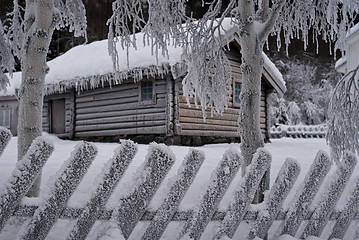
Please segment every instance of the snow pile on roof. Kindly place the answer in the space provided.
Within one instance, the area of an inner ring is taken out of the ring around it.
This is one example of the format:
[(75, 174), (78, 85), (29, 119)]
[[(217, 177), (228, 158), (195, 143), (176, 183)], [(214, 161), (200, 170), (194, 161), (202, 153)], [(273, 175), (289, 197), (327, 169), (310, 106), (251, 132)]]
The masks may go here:
[[(123, 49), (119, 42), (117, 47), (119, 58), (119, 72), (116, 76), (112, 60), (108, 52), (108, 40), (97, 41), (89, 44), (77, 46), (71, 49), (64, 54), (52, 60), (47, 63), (50, 68), (49, 72), (46, 76), (45, 82), (47, 86), (45, 93), (50, 94), (54, 92), (61, 92), (75, 86), (77, 90), (100, 87), (105, 83), (114, 84), (119, 84), (125, 79), (132, 77), (136, 79), (140, 79), (144, 76), (152, 76), (165, 74), (176, 71), (176, 64), (181, 62), (182, 48), (168, 45), (168, 56), (164, 56), (160, 54), (156, 55), (151, 47), (147, 43), (145, 46), (144, 33), (136, 33), (136, 42), (137, 48)], [(7, 88), (7, 92), (0, 92), (0, 95), (15, 95), (15, 89), (20, 88), (21, 78), (21, 72), (16, 72), (9, 78), (11, 86)], [(281, 74), (271, 61), (263, 54), (265, 61), (265, 65), (271, 69), (270, 74), (275, 76), (281, 83), (284, 87), (285, 84)], [(222, 32), (232, 33), (235, 26), (229, 17), (222, 22)], [(126, 61), (128, 56), (129, 62)]]
[(354, 41), (355, 37), (355, 36), (359, 36), (359, 23), (358, 23), (351, 28), (349, 30), (346, 36), (346, 40), (349, 42), (350, 42)]
[(264, 65), (269, 74), (274, 78), (279, 87), (283, 92), (283, 94), (286, 90), (286, 84), (284, 80), (282, 75), (278, 69), (275, 65), (268, 57), (264, 52), (262, 52), (262, 56), (264, 61)]

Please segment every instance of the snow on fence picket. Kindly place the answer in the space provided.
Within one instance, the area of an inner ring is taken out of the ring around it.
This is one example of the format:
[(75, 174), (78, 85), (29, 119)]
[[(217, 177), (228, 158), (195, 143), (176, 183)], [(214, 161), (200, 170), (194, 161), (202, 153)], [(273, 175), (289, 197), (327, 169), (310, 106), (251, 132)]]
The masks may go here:
[[(191, 211), (179, 211), (178, 207), (205, 159), (203, 152), (191, 149), (174, 177), (168, 183), (168, 193), (157, 211), (148, 211), (148, 205), (174, 162), (175, 157), (167, 146), (152, 144), (143, 165), (137, 170), (129, 193), (118, 201), (117, 206), (113, 209), (107, 209), (106, 204), (137, 152), (137, 146), (131, 141), (122, 141), (120, 146), (116, 149), (113, 158), (109, 160), (98, 177), (97, 185), (90, 199), (83, 209), (66, 207), (67, 201), (80, 182), (97, 153), (96, 147), (86, 142), (78, 145), (58, 173), (53, 186), (39, 205), (20, 204), (22, 199), (52, 152), (53, 146), (40, 136), (33, 144), (23, 160), (18, 163), (4, 191), (0, 192), (0, 232), (12, 215), (31, 218), (21, 235), (21, 239), (45, 239), (52, 225), (59, 219), (71, 219), (75, 220), (67, 239), (85, 239), (96, 221), (109, 221), (109, 225), (116, 225), (126, 240), (130, 237), (139, 221), (150, 221), (141, 238), (147, 240), (160, 239), (170, 221), (181, 221), (185, 222), (178, 238), (185, 239), (200, 239), (211, 220), (220, 222), (219, 227), (213, 231), (214, 237), (224, 239), (233, 237), (241, 221), (248, 220), (252, 222), (250, 231), (246, 239), (267, 238), (268, 232), (274, 221), (280, 221), (274, 236), (285, 234), (307, 236), (319, 236), (330, 219), (335, 221), (330, 238), (342, 238), (353, 221), (359, 219), (359, 178), (355, 179), (351, 187), (348, 199), (341, 210), (336, 210), (335, 206), (350, 178), (357, 161), (355, 155), (348, 153), (330, 177), (327, 176), (332, 163), (326, 153), (319, 151), (302, 184), (293, 196), (289, 194), (300, 172), (300, 165), (293, 159), (287, 159), (279, 172), (275, 182), (266, 195), (264, 202), (256, 207), (252, 207), (251, 203), (260, 179), (269, 168), (272, 156), (264, 149), (258, 149), (251, 165), (247, 168), (245, 176), (240, 179), (232, 196), (232, 201), (226, 211), (218, 211), (218, 205), (239, 170), (242, 163), (240, 154), (234, 148), (227, 151), (212, 174), (197, 206)], [(284, 210), (283, 204), (287, 197), (291, 197), (288, 210)], [(9, 138), (8, 135), (0, 133), (0, 138)], [(315, 196), (319, 199), (312, 205)], [(304, 221), (305, 227), (298, 228)], [(0, 144), (7, 141), (0, 139)]]
[(273, 138), (289, 137), (296, 138), (321, 138), (325, 137), (327, 130), (327, 126), (325, 125), (307, 125), (309, 126), (301, 125), (296, 125), (292, 126), (284, 125), (281, 125), (277, 126), (272, 126), (270, 129), (270, 137)]

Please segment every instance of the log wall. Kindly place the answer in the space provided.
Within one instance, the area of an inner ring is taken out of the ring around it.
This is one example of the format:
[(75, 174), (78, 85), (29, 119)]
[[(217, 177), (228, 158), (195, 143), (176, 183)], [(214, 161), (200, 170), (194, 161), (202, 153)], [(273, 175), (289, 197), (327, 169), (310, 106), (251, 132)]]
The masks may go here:
[[(198, 136), (234, 137), (239, 137), (238, 128), (239, 105), (233, 103), (233, 96), (230, 100), (228, 105), (228, 109), (221, 115), (215, 115), (211, 117), (210, 108), (206, 112), (206, 121), (203, 120), (203, 114), (201, 108), (195, 108), (194, 99), (191, 99), (189, 106), (183, 94), (181, 82), (177, 83), (178, 94), (175, 100), (175, 107), (177, 107), (177, 118), (175, 118), (175, 123), (177, 123), (176, 130), (177, 135)], [(232, 70), (232, 74), (233, 84), (235, 80), (242, 83), (242, 76), (240, 67), (241, 63), (240, 64), (241, 58), (240, 53), (232, 43), (231, 46), (231, 51), (226, 54), (230, 62)], [(265, 137), (267, 126), (267, 105), (266, 101), (267, 93), (267, 84), (262, 80), (261, 92), (260, 117), (260, 124), (263, 135)]]
[(142, 104), (139, 100), (140, 92), (139, 83), (130, 82), (115, 86), (94, 89), (79, 93), (76, 97), (75, 102), (76, 106), (75, 137), (87, 137), (110, 136), (152, 134), (166, 134), (169, 130), (168, 117), (166, 117), (166, 108), (168, 108), (167, 98), (168, 98), (166, 79), (155, 79), (155, 95), (156, 101), (152, 104)]

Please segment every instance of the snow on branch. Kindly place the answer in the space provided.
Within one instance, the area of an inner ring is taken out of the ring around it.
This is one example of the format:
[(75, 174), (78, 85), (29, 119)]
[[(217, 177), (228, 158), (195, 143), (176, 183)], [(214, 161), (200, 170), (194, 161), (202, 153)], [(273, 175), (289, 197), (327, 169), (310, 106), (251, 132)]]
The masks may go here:
[(65, 27), (69, 27), (69, 32), (74, 32), (74, 36), (77, 37), (84, 36), (87, 42), (87, 35), (86, 31), (87, 25), (86, 14), (86, 10), (82, 0), (66, 0), (64, 3), (64, 0), (54, 0), (55, 5), (56, 11), (55, 10), (54, 20), (56, 24), (56, 30)]
[(0, 156), (1, 156), (7, 145), (11, 139), (12, 138), (12, 134), (11, 133), (9, 129), (8, 131), (8, 129), (4, 127), (0, 127)]
[(8, 72), (12, 73), (15, 61), (11, 52), (10, 45), (7, 41), (6, 38), (5, 34), (3, 30), (3, 26), (1, 20), (0, 21), (0, 90), (6, 89), (6, 85), (7, 87), (9, 85), (9, 81), (8, 77), (3, 73), (6, 71), (10, 71)]
[(338, 163), (346, 150), (359, 153), (359, 120), (358, 116), (359, 108), (359, 65), (357, 68), (349, 72), (340, 80), (335, 88), (332, 98), (330, 102), (328, 112), (332, 113), (328, 117), (328, 127), (327, 140), (331, 149), (331, 154), (334, 159)]

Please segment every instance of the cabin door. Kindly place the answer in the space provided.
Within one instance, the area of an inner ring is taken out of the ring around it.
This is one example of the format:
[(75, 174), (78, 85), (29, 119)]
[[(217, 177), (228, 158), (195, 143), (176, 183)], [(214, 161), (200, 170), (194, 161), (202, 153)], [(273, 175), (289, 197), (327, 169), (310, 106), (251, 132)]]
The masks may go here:
[(53, 133), (57, 134), (61, 134), (65, 133), (65, 99), (56, 99), (50, 101), (50, 132)]

